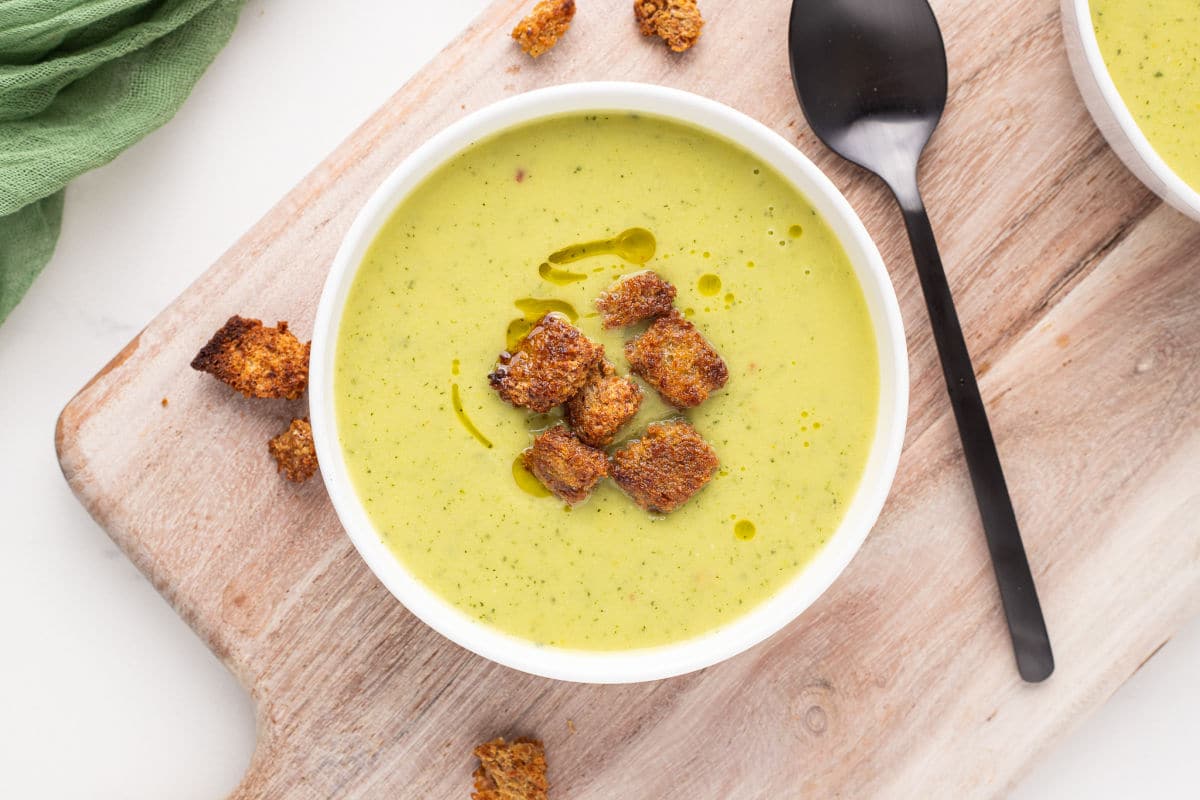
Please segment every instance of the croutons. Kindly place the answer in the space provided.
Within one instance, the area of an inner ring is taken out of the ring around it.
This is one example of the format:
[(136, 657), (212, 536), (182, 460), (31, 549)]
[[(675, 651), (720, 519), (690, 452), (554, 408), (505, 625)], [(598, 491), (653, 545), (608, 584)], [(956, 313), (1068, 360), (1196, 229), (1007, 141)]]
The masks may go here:
[(636, 415), (643, 399), (641, 388), (631, 380), (617, 375), (612, 365), (605, 360), (596, 367), (585, 386), (565, 404), (565, 418), (578, 438), (592, 447), (604, 447), (611, 443), (618, 430)]
[(480, 759), (480, 765), (473, 774), (475, 789), (471, 796), (473, 800), (548, 800), (547, 766), (542, 741), (528, 738), (518, 738), (508, 745), (501, 737), (475, 747), (474, 754)]
[(599, 481), (609, 474), (609, 465), (604, 453), (582, 443), (564, 425), (558, 425), (535, 437), (533, 446), (522, 453), (525, 466), (548, 489), (559, 498), (573, 505), (585, 500)]
[(659, 318), (640, 336), (625, 344), (625, 353), (633, 372), (643, 378), (660, 393), (665, 400), (677, 408), (691, 408), (703, 403), (711, 392), (723, 387), (728, 379), (728, 369), (718, 353), (704, 338), (695, 327), (675, 310), (671, 314)]
[(641, 32), (645, 36), (657, 35), (664, 40), (672, 51), (682, 52), (693, 46), (699, 38), (704, 23), (695, 0), (634, 0), (634, 10)]
[(561, 36), (566, 33), (575, 14), (575, 0), (540, 0), (528, 15), (519, 22), (512, 32), (512, 37), (529, 56), (536, 58), (553, 48)]
[(665, 514), (673, 511), (697, 493), (714, 475), (719, 465), (717, 454), (691, 426), (683, 420), (650, 424), (641, 438), (630, 443), (613, 455), (612, 475), (617, 484), (641, 507), (648, 511)]
[(286, 431), (268, 442), (268, 450), (277, 463), (279, 472), (292, 482), (300, 483), (306, 481), (316, 473), (318, 466), (311, 425), (307, 418), (293, 420)]
[(605, 354), (603, 346), (591, 341), (558, 312), (550, 312), (543, 316), (517, 346), (515, 353), (502, 352), (497, 367), (488, 377), (490, 384), (504, 400), (515, 406), (528, 408), (536, 413), (543, 413), (564, 402), (581, 389)]
[(611, 328), (632, 325), (642, 320), (667, 314), (672, 310), (677, 291), (675, 287), (651, 270), (625, 276), (600, 296), (595, 303), (597, 309), (603, 313), (603, 324), (605, 328)]
[(287, 322), (277, 322), (277, 328), (264, 327), (260, 320), (245, 318), (235, 315), (226, 322), (192, 360), (192, 368), (212, 375), (248, 397), (298, 399), (307, 385), (310, 343), (301, 343), (288, 329)]

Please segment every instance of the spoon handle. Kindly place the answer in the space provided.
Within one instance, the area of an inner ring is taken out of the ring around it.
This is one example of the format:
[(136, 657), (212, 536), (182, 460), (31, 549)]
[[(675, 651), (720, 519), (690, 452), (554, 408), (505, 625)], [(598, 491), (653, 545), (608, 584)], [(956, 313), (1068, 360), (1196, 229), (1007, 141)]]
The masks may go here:
[(901, 202), (903, 212), (944, 375), (961, 439), (1014, 648), (1019, 673), (1026, 682), (1041, 682), (1053, 672), (1054, 664), (1048, 633), (982, 398), (927, 213), (920, 202)]

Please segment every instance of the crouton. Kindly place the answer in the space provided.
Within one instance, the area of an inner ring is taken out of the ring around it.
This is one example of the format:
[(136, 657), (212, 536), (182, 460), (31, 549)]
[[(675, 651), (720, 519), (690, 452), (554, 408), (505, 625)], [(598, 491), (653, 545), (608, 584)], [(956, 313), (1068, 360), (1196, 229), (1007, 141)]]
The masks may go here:
[(543, 316), (517, 345), (514, 353), (501, 352), (496, 369), (488, 376), (489, 383), (504, 400), (515, 406), (528, 408), (536, 413), (544, 413), (567, 400), (582, 388), (604, 355), (603, 346), (591, 341), (558, 312), (550, 312)]
[(665, 514), (673, 511), (693, 496), (710, 481), (720, 464), (716, 453), (690, 424), (682, 420), (650, 424), (641, 438), (633, 441), (613, 455), (612, 475), (617, 484), (641, 507), (648, 511)]
[(609, 473), (608, 462), (604, 453), (582, 443), (563, 425), (558, 425), (535, 437), (533, 446), (522, 453), (525, 466), (544, 486), (561, 499), (573, 505), (586, 499), (598, 482)]
[(301, 343), (288, 329), (287, 322), (277, 322), (277, 328), (264, 327), (260, 320), (245, 318), (235, 315), (226, 322), (192, 360), (191, 368), (211, 374), (247, 397), (298, 399), (305, 390), (308, 378), (310, 343)]
[(711, 392), (723, 387), (728, 379), (728, 369), (718, 353), (704, 338), (695, 327), (678, 312), (674, 310), (671, 314), (658, 318), (642, 335), (625, 344), (625, 353), (633, 372), (646, 380), (670, 404), (680, 409), (694, 407), (705, 401)]
[(540, 0), (526, 17), (521, 20), (512, 31), (512, 37), (526, 53), (535, 59), (554, 47), (560, 37), (566, 33), (575, 14), (575, 0)]
[(677, 291), (675, 287), (651, 270), (625, 276), (601, 295), (595, 302), (597, 309), (603, 313), (603, 327), (610, 328), (632, 325), (642, 320), (667, 314), (672, 310)]
[(311, 426), (307, 418), (293, 420), (286, 431), (268, 442), (268, 450), (277, 463), (279, 472), (292, 482), (300, 483), (306, 481), (316, 473), (318, 466)]
[(617, 375), (612, 365), (605, 359), (594, 370), (589, 380), (580, 391), (565, 403), (565, 418), (578, 438), (592, 447), (604, 447), (611, 443), (618, 430), (636, 415), (643, 399), (641, 388), (633, 381)]
[(656, 35), (663, 39), (672, 51), (682, 52), (693, 46), (699, 39), (704, 22), (695, 0), (634, 0), (634, 12), (642, 34), (646, 36)]
[(480, 761), (480, 765), (473, 774), (475, 791), (471, 794), (472, 800), (548, 800), (547, 766), (542, 741), (528, 738), (518, 738), (508, 745), (501, 737), (475, 747), (474, 754)]

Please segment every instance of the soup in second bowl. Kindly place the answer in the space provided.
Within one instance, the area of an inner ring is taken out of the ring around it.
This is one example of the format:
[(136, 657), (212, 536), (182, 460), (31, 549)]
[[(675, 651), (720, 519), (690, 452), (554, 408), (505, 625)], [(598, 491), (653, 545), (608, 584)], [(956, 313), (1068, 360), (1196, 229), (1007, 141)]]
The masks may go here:
[(1173, 171), (1195, 190), (1200, 191), (1200, 2), (1196, 0), (1091, 0), (1092, 20), (1104, 61), (1127, 108), (1154, 149)]

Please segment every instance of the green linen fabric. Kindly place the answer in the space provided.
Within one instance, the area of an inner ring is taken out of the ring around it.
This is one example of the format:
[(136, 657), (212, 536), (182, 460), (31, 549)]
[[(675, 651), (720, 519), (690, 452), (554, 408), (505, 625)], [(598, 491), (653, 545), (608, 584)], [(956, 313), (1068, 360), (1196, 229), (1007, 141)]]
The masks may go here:
[(109, 162), (129, 146), (170, 119), (231, 34), (244, 0), (0, 0), (0, 323), (8, 315), (51, 256), (61, 224), (64, 186), (79, 174)]

